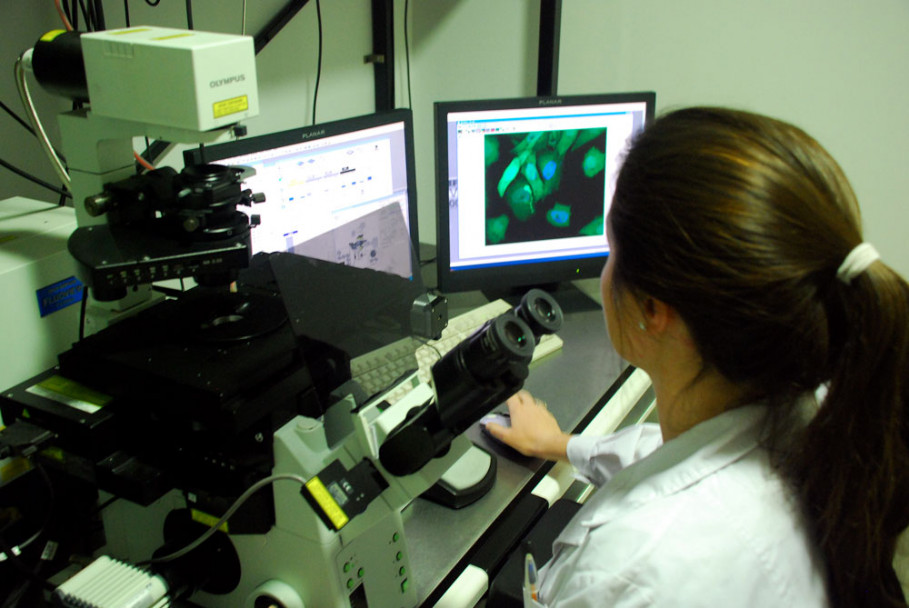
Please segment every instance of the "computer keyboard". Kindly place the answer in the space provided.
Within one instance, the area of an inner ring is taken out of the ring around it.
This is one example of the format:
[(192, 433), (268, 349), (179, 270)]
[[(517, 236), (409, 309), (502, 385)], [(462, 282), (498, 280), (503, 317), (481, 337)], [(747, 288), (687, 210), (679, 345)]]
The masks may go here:
[[(503, 300), (499, 299), (452, 318), (438, 340), (425, 341), (408, 337), (351, 360), (351, 374), (369, 396), (386, 389), (409, 373), (416, 371), (418, 382), (427, 383), (431, 382), (431, 366), (453, 348), (476, 331), (487, 321), (509, 311), (512, 307)], [(543, 336), (535, 348), (531, 365), (563, 347), (563, 340), (555, 334), (548, 334)], [(413, 382), (402, 382), (383, 397), (390, 403), (394, 403), (413, 388)]]

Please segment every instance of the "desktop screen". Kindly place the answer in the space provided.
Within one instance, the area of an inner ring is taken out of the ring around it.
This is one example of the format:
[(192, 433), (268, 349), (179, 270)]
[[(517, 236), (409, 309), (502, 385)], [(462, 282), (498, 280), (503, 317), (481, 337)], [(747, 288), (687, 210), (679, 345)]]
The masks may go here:
[(292, 252), (352, 266), (392, 272), (405, 277), (413, 276), (413, 253), (418, 245), (415, 187), (414, 183), (412, 118), (409, 110), (397, 110), (386, 113), (369, 115), (187, 150), (184, 154), (185, 164), (213, 163), (251, 167), (256, 174), (243, 180), (246, 187), (265, 196), (265, 202), (241, 210), (260, 217), (260, 224), (252, 230), (252, 253), (271, 252)]
[(443, 292), (479, 289), (505, 289), (529, 285), (544, 285), (598, 275), (609, 251), (605, 222), (620, 161), (631, 137), (654, 117), (655, 94), (649, 92), (567, 97), (448, 102), (436, 103), (437, 230), (439, 287)]

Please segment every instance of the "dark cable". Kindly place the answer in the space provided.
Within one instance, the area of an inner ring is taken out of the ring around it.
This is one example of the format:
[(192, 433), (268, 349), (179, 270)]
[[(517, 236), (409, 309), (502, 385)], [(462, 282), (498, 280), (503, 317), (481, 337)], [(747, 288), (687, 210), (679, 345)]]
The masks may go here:
[(186, 0), (186, 6), (187, 26), (190, 31), (194, 29), (193, 23), (192, 4), (191, 0)]
[(87, 313), (87, 303), (89, 295), (89, 291), (87, 286), (83, 286), (83, 290), (80, 306), (79, 324), (78, 333), (78, 341), (80, 341), (84, 338), (85, 328), (85, 324)]
[(0, 101), (0, 107), (5, 111), (13, 118), (18, 122), (33, 135), (35, 135), (35, 131), (25, 120), (20, 117), (4, 103), (5, 102)]
[(69, 6), (68, 13), (68, 17), (74, 31), (79, 31), (79, 14), (77, 4), (78, 0), (73, 0), (72, 5)]
[[(56, 494), (53, 487), (53, 483), (42, 465), (35, 463), (34, 468), (40, 474), (48, 489), (47, 511), (40, 529), (23, 542), (16, 544), (19, 551), (26, 548), (45, 534), (52, 519), (56, 501)], [(4, 538), (0, 535), (0, 551), (4, 552), (9, 560), (31, 580), (40, 584), (46, 589), (53, 590), (54, 586), (39, 576), (41, 564), (40, 558), (37, 566), (34, 571), (30, 570)]]
[(413, 109), (412, 100), (411, 77), (409, 45), (408, 23), (409, 5), (409, 0), (405, 0), (404, 11), (404, 34), (407, 81), (408, 108)]
[(70, 193), (28, 173), (22, 170), (17, 168), (1, 158), (0, 159), (0, 165), (18, 175), (41, 186), (66, 197), (71, 197)]
[(106, 29), (106, 25), (104, 16), (102, 0), (94, 0), (93, 2), (95, 18), (96, 30), (98, 31), (102, 31)]
[(128, 0), (123, 0), (124, 7), (124, 11), (125, 25), (128, 29), (130, 26), (130, 20)]
[[(94, 23), (91, 12), (87, 10), (83, 0), (77, 0), (79, 9), (81, 10), (82, 15), (85, 22), (85, 26), (87, 31), (93, 31)], [(75, 11), (75, 6), (76, 2), (74, 2), (74, 13)], [(75, 29), (75, 23), (74, 26)]]
[(322, 66), (323, 40), (323, 33), (320, 0), (316, 0), (318, 31), (318, 58), (316, 79), (313, 97), (312, 124), (316, 124), (316, 109)]
[(18, 587), (15, 587), (0, 606), (0, 608), (15, 608), (19, 605), (26, 593), (30, 588), (33, 582), (27, 578), (26, 578), (18, 583)]
[(160, 3), (161, 0), (145, 0), (146, 4), (147, 4), (152, 7), (157, 7)]
[[(34, 130), (25, 120), (20, 117), (3, 102), (0, 100), (0, 106), (4, 110), (32, 135), (38, 137)], [(52, 146), (56, 155), (65, 163), (65, 158), (54, 145)]]
[(78, 31), (78, 24), (76, 20), (77, 13), (73, 9), (75, 8), (75, 4), (78, 0), (73, 0), (73, 7), (71, 8), (68, 0), (61, 0), (61, 7), (66, 17), (73, 29), (73, 31)]

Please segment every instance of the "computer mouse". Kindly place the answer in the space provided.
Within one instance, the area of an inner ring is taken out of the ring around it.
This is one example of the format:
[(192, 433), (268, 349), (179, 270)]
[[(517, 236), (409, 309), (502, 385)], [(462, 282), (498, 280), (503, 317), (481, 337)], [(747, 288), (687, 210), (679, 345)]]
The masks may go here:
[(495, 423), (505, 427), (511, 427), (510, 415), (506, 413), (489, 413), (481, 418), (480, 421), (481, 428), (485, 431), (486, 429), (486, 425), (490, 423)]

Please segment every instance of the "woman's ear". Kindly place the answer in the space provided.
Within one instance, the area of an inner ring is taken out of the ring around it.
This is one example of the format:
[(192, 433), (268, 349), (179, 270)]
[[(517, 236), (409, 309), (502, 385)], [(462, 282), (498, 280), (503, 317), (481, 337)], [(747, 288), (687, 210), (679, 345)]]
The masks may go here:
[(643, 322), (647, 330), (655, 334), (659, 334), (663, 333), (672, 326), (674, 322), (678, 319), (678, 315), (674, 308), (661, 300), (648, 296), (642, 302), (641, 309), (643, 316)]

